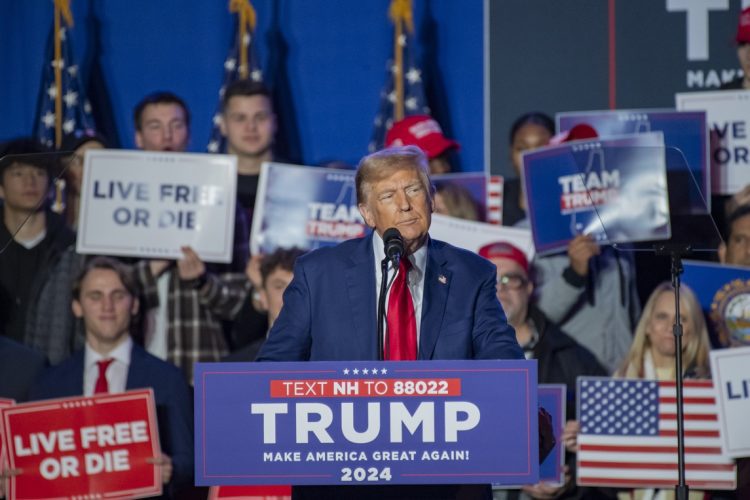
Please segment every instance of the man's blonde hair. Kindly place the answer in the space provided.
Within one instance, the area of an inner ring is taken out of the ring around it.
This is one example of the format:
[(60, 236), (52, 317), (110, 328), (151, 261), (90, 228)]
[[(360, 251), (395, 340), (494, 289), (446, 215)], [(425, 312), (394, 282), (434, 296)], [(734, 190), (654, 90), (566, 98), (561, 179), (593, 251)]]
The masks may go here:
[(434, 194), (434, 187), (429, 177), (428, 161), (424, 152), (415, 145), (392, 147), (381, 150), (366, 156), (361, 160), (358, 166), (355, 181), (358, 204), (365, 204), (370, 191), (373, 184), (388, 177), (396, 171), (412, 169), (417, 171), (425, 189), (431, 199)]

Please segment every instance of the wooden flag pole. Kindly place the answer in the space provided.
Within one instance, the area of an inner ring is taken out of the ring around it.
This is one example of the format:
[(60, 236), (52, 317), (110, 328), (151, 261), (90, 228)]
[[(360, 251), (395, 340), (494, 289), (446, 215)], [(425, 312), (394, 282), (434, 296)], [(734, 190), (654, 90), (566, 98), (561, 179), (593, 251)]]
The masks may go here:
[(247, 0), (230, 0), (229, 5), (230, 12), (238, 14), (238, 21), (239, 25), (238, 33), (239, 41), (239, 74), (241, 79), (246, 79), (249, 75), (248, 44), (246, 41), (248, 34), (248, 27), (250, 32), (254, 31), (256, 23), (256, 13), (251, 3)]

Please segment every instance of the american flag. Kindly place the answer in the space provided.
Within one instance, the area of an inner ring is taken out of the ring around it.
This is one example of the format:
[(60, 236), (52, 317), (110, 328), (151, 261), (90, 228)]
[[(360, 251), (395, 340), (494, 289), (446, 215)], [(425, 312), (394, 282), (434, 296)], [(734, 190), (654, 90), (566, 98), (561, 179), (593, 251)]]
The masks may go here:
[(394, 122), (394, 107), (397, 103), (396, 86), (396, 79), (400, 77), (403, 81), (404, 94), (403, 99), (404, 117), (416, 114), (430, 114), (430, 109), (426, 104), (422, 76), (422, 72), (417, 65), (413, 53), (414, 39), (410, 29), (405, 29), (395, 42), (402, 51), (403, 57), (403, 74), (399, 75), (399, 68), (394, 59), (389, 59), (386, 64), (386, 82), (380, 94), (380, 103), (379, 110), (374, 120), (374, 128), (371, 140), (368, 146), (368, 151), (373, 152), (383, 147), (386, 135)]
[[(91, 112), (91, 106), (84, 94), (78, 67), (74, 60), (70, 30), (72, 20), (69, 9), (64, 7), (60, 16), (59, 38), (60, 42), (60, 57), (56, 58), (54, 22), (48, 39), (38, 104), (35, 135), (41, 142), (49, 147), (58, 147), (63, 136), (78, 131), (93, 131), (94, 124)], [(56, 138), (56, 125), (58, 118), (56, 110), (56, 102), (59, 95), (61, 135)], [(60, 67), (59, 81), (57, 81), (55, 68)]]
[(226, 87), (237, 80), (247, 78), (257, 82), (263, 82), (263, 77), (254, 48), (253, 37), (256, 13), (248, 0), (230, 0), (230, 11), (238, 13), (238, 25), (234, 38), (234, 42), (224, 62), (224, 80), (219, 92), (219, 99), (213, 118), (213, 125), (209, 141), (207, 145), (207, 151), (211, 153), (219, 153), (225, 150), (225, 140), (221, 133), (220, 127), (221, 113), (221, 104)]
[[(671, 381), (633, 380), (580, 377), (578, 381), (578, 414), (581, 428), (578, 437), (578, 485), (653, 488), (673, 488), (677, 483), (677, 453), (676, 384)], [(711, 381), (688, 380), (683, 385), (684, 402), (686, 483), (693, 489), (734, 489), (736, 485), (736, 469), (732, 460), (722, 455), (715, 392)]]

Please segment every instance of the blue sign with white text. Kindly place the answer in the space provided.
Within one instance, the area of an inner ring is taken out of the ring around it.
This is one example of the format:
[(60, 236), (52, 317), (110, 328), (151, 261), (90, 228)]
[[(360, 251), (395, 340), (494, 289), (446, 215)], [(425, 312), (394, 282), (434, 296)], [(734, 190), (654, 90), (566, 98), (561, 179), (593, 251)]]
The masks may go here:
[(697, 188), (690, 193), (690, 206), (694, 213), (706, 213), (706, 207), (710, 207), (711, 182), (708, 146), (708, 133), (706, 111), (681, 111), (662, 109), (633, 109), (631, 110), (607, 110), (557, 113), (556, 118), (559, 132), (568, 131), (578, 124), (587, 124), (595, 129), (599, 138), (604, 139), (632, 134), (639, 134), (659, 131), (663, 133), (665, 148), (674, 153), (667, 156), (667, 169), (681, 170), (686, 163)]
[(544, 254), (564, 250), (570, 241), (580, 234), (591, 235), (599, 244), (668, 239), (671, 234), (663, 140), (660, 132), (618, 138), (578, 141), (539, 149), (523, 154), (523, 176), (529, 217), (535, 246), (538, 253)]
[(264, 163), (261, 170), (251, 233), (251, 253), (269, 253), (279, 247), (289, 248), (295, 246), (307, 250), (334, 245), (348, 239), (364, 236), (370, 232), (358, 210), (355, 183), (355, 172), (348, 170), (270, 163)]
[(536, 361), (516, 360), (472, 360), (468, 361), (236, 363), (197, 363), (195, 379), (195, 409), (196, 485), (251, 485), (255, 484), (330, 485), (480, 483), (527, 484), (539, 481)]

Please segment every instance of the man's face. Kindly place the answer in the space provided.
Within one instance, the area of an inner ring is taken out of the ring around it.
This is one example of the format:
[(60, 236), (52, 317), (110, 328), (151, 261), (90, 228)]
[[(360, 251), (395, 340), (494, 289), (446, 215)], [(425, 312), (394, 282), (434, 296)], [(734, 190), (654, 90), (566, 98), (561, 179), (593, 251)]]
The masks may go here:
[(251, 96), (233, 96), (228, 101), (222, 117), (221, 132), (227, 138), (228, 153), (245, 156), (260, 157), (270, 153), (276, 131), (276, 120), (270, 100), (265, 95), (255, 95)]
[(497, 287), (497, 296), (501, 303), (509, 323), (513, 326), (517, 326), (523, 324), (526, 320), (529, 300), (533, 290), (533, 284), (529, 281), (526, 273), (523, 268), (518, 263), (513, 260), (505, 258), (494, 258), (490, 261), (496, 265), (498, 278)]
[(750, 266), (750, 214), (739, 218), (732, 223), (730, 235), (727, 242), (720, 245), (719, 252), (719, 256), (722, 263), (733, 265), (746, 266)]
[(381, 237), (387, 229), (394, 227), (399, 230), (404, 240), (408, 253), (412, 253), (421, 247), (426, 239), (431, 222), (431, 214), (434, 208), (433, 200), (422, 180), (416, 167), (407, 166), (395, 171), (386, 178), (372, 183), (369, 187), (365, 187), (366, 198), (365, 203), (359, 203), (359, 210), (368, 226), (373, 227)]
[(138, 311), (138, 301), (128, 291), (122, 283), (117, 273), (109, 269), (91, 269), (82, 281), (79, 300), (73, 300), (72, 308), (76, 317), (83, 319), (87, 340), (91, 345), (115, 345), (128, 334), (131, 318)]
[(172, 151), (181, 152), (187, 149), (189, 138), (189, 132), (185, 112), (181, 106), (175, 103), (148, 104), (144, 109), (141, 118), (141, 129), (136, 131), (135, 141), (138, 148), (147, 151)]
[(283, 306), (283, 294), (289, 284), (293, 278), (293, 273), (280, 267), (276, 267), (267, 277), (261, 291), (261, 298), (262, 304), (266, 307), (268, 316), (269, 328), (273, 325)]
[(46, 196), (49, 185), (49, 179), (46, 169), (37, 166), (16, 162), (3, 170), (0, 193), (4, 200), (6, 207), (21, 211), (31, 211), (36, 210), (42, 200)]

